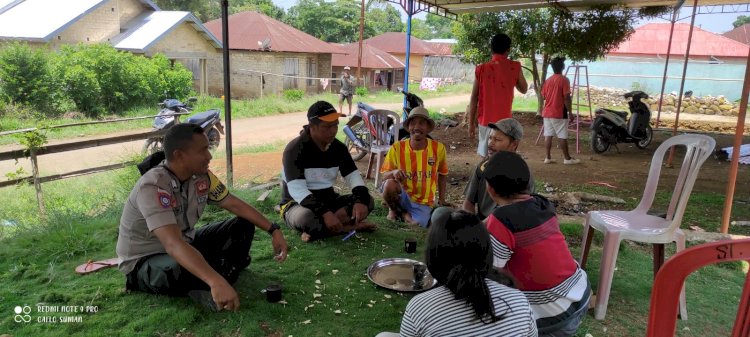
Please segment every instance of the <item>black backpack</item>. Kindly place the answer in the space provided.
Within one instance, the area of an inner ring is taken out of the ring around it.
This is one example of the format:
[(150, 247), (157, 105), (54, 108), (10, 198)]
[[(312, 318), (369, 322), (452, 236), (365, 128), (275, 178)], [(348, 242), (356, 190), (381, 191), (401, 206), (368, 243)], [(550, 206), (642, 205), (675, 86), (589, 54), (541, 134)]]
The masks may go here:
[(166, 157), (164, 151), (158, 151), (146, 157), (141, 163), (137, 164), (137, 167), (141, 175), (143, 175), (151, 169), (159, 165), (163, 161), (164, 161)]

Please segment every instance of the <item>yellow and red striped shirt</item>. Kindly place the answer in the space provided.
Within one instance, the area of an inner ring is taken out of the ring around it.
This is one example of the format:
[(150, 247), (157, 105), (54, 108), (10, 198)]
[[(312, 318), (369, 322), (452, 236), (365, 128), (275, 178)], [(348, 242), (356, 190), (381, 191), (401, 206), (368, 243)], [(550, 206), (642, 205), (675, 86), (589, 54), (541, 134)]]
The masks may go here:
[(407, 177), (405, 182), (404, 187), (411, 198), (414, 202), (431, 206), (433, 205), (437, 188), (438, 175), (448, 175), (448, 167), (445, 146), (439, 142), (428, 138), (426, 148), (422, 150), (415, 150), (411, 148), (408, 138), (393, 144), (386, 156), (384, 164), (381, 168), (381, 172), (391, 171), (397, 169), (404, 171)]

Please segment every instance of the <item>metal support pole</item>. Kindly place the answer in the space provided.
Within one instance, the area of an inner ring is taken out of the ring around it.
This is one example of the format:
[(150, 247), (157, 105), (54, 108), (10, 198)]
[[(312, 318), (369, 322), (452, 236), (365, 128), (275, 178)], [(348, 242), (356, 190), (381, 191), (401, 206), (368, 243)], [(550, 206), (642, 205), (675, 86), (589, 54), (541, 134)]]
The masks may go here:
[[(694, 30), (695, 17), (696, 11), (698, 4), (698, 0), (694, 0), (693, 9), (688, 37), (687, 45), (686, 50), (684, 61), (682, 74), (679, 94), (676, 108), (676, 112), (673, 131), (673, 136), (676, 135), (678, 126), (680, 110), (683, 97), (685, 79), (689, 58), (692, 39), (692, 35)], [(671, 146), (669, 156), (666, 165), (671, 168), (674, 156), (675, 148)]]
[(665, 65), (664, 68), (662, 83), (657, 111), (657, 116), (656, 121), (655, 128), (659, 128), (660, 115), (662, 107), (663, 102), (663, 98), (667, 76), (668, 67), (671, 53), (671, 48), (675, 24), (677, 16), (679, 9), (675, 8), (672, 15), (670, 32)]
[(223, 63), (224, 81), (224, 101), (225, 117), (226, 153), (227, 187), (233, 188), (232, 140), (231, 113), (231, 100), (230, 77), (229, 39), (228, 16), (228, 0), (222, 0), (221, 4), (222, 26)]
[(359, 39), (358, 55), (357, 72), (357, 85), (360, 86), (362, 85), (360, 81), (362, 81), (361, 70), (362, 59), (363, 37), (364, 24), (365, 12), (365, 1), (363, 0), (361, 2), (361, 14), (360, 18)]
[[(414, 10), (414, 0), (407, 0), (407, 6), (406, 10), (407, 14), (407, 21), (406, 44), (405, 66), (404, 77), (404, 91), (409, 93), (409, 79), (410, 57), (410, 51), (411, 29), (412, 18)], [(403, 107), (406, 108), (407, 106), (407, 101), (405, 96), (403, 102)], [(404, 109), (403, 117), (404, 121), (407, 118), (405, 110)]]
[(739, 109), (737, 124), (735, 131), (735, 137), (733, 145), (733, 149), (729, 171), (724, 207), (722, 217), (721, 232), (727, 234), (729, 225), (738, 170), (740, 149), (742, 143), (744, 132), (744, 128), (748, 103), (748, 97), (750, 94), (750, 51), (749, 49), (742, 92)]

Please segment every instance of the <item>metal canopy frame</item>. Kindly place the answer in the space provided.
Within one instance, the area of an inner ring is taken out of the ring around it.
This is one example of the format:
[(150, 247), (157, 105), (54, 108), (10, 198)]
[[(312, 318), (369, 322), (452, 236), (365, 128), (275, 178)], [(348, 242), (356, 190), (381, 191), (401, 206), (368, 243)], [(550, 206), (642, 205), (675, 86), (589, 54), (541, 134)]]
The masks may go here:
[[(411, 21), (413, 15), (420, 12), (425, 12), (450, 18), (456, 19), (458, 14), (469, 13), (495, 12), (518, 9), (553, 7), (565, 10), (575, 11), (598, 5), (616, 5), (632, 8), (637, 8), (657, 6), (670, 6), (678, 10), (686, 0), (502, 0), (386, 0), (401, 6), (406, 11), (407, 19), (406, 58), (405, 67), (404, 90), (408, 92), (408, 79), (410, 55)], [(721, 231), (727, 234), (729, 224), (739, 163), (739, 148), (742, 142), (748, 102), (748, 97), (750, 93), (750, 48), (749, 48), (737, 123), (727, 186), (725, 202), (721, 225)], [(227, 153), (227, 173), (229, 186), (233, 186), (232, 167), (231, 124), (231, 99), (228, 45), (228, 0), (221, 0), (223, 26), (222, 27), (224, 54), (225, 114), (227, 135), (226, 139)], [(732, 5), (739, 9), (745, 6), (745, 10), (750, 9), (750, 4), (745, 5), (749, 0), (703, 0), (700, 5), (708, 6), (723, 5)], [(681, 86), (684, 86), (685, 76), (685, 71), (690, 50), (686, 53)], [(667, 62), (662, 83), (666, 82)], [(679, 123), (676, 116), (674, 133)], [(698, 7), (698, 0), (694, 0), (694, 7)], [(693, 24), (688, 35), (692, 35)], [(682, 88), (679, 99), (682, 100)], [(672, 25), (671, 36), (675, 25)], [(404, 99), (404, 108), (407, 100)], [(676, 114), (680, 112), (678, 107)]]
[[(410, 59), (411, 21), (413, 15), (422, 11), (439, 13), (443, 16), (470, 13), (497, 12), (511, 10), (548, 7), (552, 7), (568, 11), (576, 11), (598, 5), (617, 5), (630, 8), (637, 8), (657, 6), (669, 6), (673, 8), (667, 59), (662, 80), (662, 98), (665, 84), (674, 27), (674, 23), (677, 19), (677, 12), (686, 0), (387, 0), (401, 6), (406, 12), (407, 16), (406, 61), (404, 85), (404, 91), (408, 91), (408, 75)], [(747, 112), (748, 96), (750, 92), (750, 48), (749, 48), (746, 68), (733, 147), (726, 192), (724, 209), (721, 221), (721, 233), (727, 233), (730, 219), (739, 162), (739, 150), (744, 134), (744, 126)], [(680, 104), (682, 100), (685, 78), (689, 57), (689, 47), (691, 43), (695, 17), (699, 4), (699, 0), (693, 0), (693, 9), (688, 41), (688, 45), (684, 60), (679, 97), (673, 134), (676, 134), (679, 123)], [(721, 12), (725, 11), (726, 6), (739, 11), (745, 11), (750, 10), (750, 3), (746, 0), (703, 0), (700, 5), (721, 6)], [(674, 151), (670, 151), (668, 163), (671, 163)], [(403, 105), (406, 107), (406, 98)], [(657, 123), (660, 118), (657, 114)], [(661, 107), (661, 98), (659, 105)]]

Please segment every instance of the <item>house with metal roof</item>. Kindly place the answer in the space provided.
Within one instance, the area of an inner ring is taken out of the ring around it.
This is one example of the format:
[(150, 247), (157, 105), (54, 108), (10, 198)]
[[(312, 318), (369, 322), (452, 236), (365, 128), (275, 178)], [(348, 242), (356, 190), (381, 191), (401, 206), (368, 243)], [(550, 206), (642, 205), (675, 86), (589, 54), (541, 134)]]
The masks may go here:
[[(331, 73), (332, 54), (344, 53), (338, 46), (332, 45), (265, 15), (252, 11), (245, 11), (228, 16), (229, 35), (228, 41), (231, 69), (231, 83), (232, 95), (236, 97), (258, 97), (267, 94), (279, 93), (287, 89), (299, 89), (311, 93), (317, 93), (329, 88), (330, 83), (320, 78), (327, 79)], [(209, 72), (212, 74), (208, 92), (219, 95), (223, 89), (223, 64), (220, 59), (209, 63)], [(222, 20), (218, 19), (205, 23), (207, 29), (221, 39), (222, 35)]]
[(723, 36), (739, 42), (750, 46), (750, 23), (738, 27), (721, 35)]
[[(619, 58), (626, 57), (644, 59), (658, 59), (666, 56), (669, 38), (670, 23), (650, 23), (637, 28), (629, 38), (607, 54), (607, 58)], [(732, 63), (746, 63), (748, 45), (739, 42), (724, 36), (707, 31), (695, 26), (690, 49), (690, 59), (697, 62)], [(687, 44), (690, 24), (676, 23), (674, 29), (670, 54), (674, 57), (684, 56), (687, 50)]]
[[(364, 84), (368, 89), (377, 91), (382, 90), (387, 90), (391, 91), (396, 90), (396, 86), (403, 84), (405, 64), (396, 57), (369, 44), (363, 43), (362, 46), (361, 75), (364, 81)], [(340, 47), (346, 54), (334, 54), (332, 60), (332, 77), (336, 78), (340, 76), (345, 66), (351, 67), (350, 75), (357, 76), (357, 71), (359, 48), (359, 43), (351, 43)]]
[[(603, 60), (587, 64), (590, 85), (601, 87), (610, 87), (626, 89), (639, 89), (655, 95), (660, 92), (670, 32), (670, 23), (650, 23), (637, 28), (630, 37), (608, 53)], [(743, 81), (741, 76), (744, 72), (749, 46), (718, 34), (694, 27), (685, 82), (685, 90), (693, 91), (693, 95), (698, 96), (710, 95), (715, 96), (722, 95), (731, 100), (739, 98)], [(688, 33), (691, 25), (677, 23), (674, 29), (665, 92), (679, 91), (682, 67), (687, 49)]]
[(195, 16), (188, 12), (178, 11), (161, 11), (151, 0), (80, 0), (72, 1), (50, 0), (0, 0), (0, 41), (7, 40), (25, 41), (34, 46), (48, 48), (55, 50), (64, 45), (79, 44), (109, 43), (119, 50), (149, 56), (159, 53), (174, 61), (182, 63), (193, 72), (194, 86), (197, 91), (205, 93), (207, 89), (207, 60), (215, 58), (221, 59), (221, 43), (209, 32)]
[[(396, 57), (401, 61), (405, 63), (406, 57), (406, 33), (398, 32), (389, 32), (364, 40), (364, 43), (373, 46), (390, 54)], [(424, 41), (412, 36), (410, 39), (410, 47), (409, 80), (412, 82), (421, 80), (423, 76), (423, 70), (425, 57), (438, 54), (431, 45)]]

